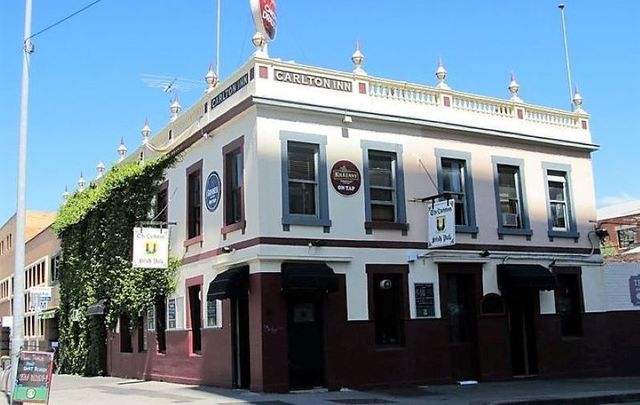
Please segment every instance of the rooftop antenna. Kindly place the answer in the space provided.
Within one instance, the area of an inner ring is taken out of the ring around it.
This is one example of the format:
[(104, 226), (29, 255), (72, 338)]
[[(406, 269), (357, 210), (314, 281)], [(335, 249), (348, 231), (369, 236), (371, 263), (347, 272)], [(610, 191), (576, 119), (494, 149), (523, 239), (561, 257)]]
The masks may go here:
[(170, 94), (178, 90), (185, 92), (202, 87), (202, 82), (173, 76), (169, 76), (150, 74), (141, 74), (141, 80), (149, 87), (162, 89), (163, 92)]
[(560, 10), (562, 26), (563, 36), (565, 55), (565, 60), (566, 64), (567, 74), (569, 93), (569, 100), (573, 111), (573, 102), (572, 104), (573, 93), (572, 95), (573, 89), (571, 76), (571, 72), (569, 56), (567, 36), (566, 29), (566, 25), (564, 12), (565, 4), (559, 4), (558, 7)]

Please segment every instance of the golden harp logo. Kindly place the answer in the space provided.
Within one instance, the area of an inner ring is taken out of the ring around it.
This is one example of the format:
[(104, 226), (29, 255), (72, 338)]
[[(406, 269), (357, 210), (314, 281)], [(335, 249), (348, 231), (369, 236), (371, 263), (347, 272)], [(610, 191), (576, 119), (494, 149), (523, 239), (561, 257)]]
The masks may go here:
[(439, 232), (443, 232), (446, 228), (446, 217), (445, 215), (441, 215), (436, 218), (436, 230)]
[(156, 241), (146, 241), (145, 244), (145, 253), (149, 255), (153, 255), (157, 252), (158, 248)]

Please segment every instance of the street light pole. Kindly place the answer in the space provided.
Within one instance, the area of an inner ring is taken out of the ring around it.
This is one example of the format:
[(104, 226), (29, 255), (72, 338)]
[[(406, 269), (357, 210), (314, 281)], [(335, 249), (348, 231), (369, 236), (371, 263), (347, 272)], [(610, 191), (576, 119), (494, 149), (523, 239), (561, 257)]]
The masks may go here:
[(17, 196), (15, 251), (14, 280), (13, 287), (13, 321), (11, 351), (12, 371), (12, 383), (16, 382), (19, 355), (24, 343), (24, 299), (25, 233), (26, 187), (26, 164), (28, 117), (29, 85), (29, 72), (30, 56), (34, 49), (31, 40), (32, 0), (25, 0), (25, 17), (24, 40), (20, 114), (18, 161)]

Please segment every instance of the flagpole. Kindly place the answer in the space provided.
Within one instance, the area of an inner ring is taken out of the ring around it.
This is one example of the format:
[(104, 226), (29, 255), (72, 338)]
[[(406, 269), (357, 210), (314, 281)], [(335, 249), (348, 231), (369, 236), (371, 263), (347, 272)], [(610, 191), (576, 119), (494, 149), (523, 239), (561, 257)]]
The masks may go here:
[(570, 63), (569, 56), (568, 45), (565, 19), (564, 10), (565, 4), (559, 4), (558, 7), (560, 9), (562, 25), (563, 36), (565, 56), (565, 61), (566, 65), (568, 82), (569, 92), (569, 96), (570, 104), (573, 109), (573, 101), (572, 103), (573, 95), (573, 88), (572, 84)]
[(220, 32), (221, 20), (220, 16), (221, 4), (221, 0), (217, 0), (217, 26), (216, 31), (217, 29), (216, 38), (216, 74), (219, 80), (220, 76), (219, 70), (220, 68)]

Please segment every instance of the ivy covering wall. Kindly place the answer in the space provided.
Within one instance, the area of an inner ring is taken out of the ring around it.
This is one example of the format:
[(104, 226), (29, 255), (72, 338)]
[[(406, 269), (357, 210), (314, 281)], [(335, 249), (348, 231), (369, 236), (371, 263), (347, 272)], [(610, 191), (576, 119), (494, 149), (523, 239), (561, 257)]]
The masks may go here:
[[(63, 205), (53, 226), (60, 240), (62, 251), (60, 269), (59, 348), (57, 354), (58, 372), (93, 376), (105, 374), (107, 331), (114, 329), (121, 314), (129, 314), (132, 326), (138, 325), (148, 308), (152, 306), (156, 297), (160, 295), (170, 295), (175, 289), (176, 272), (179, 264), (178, 259), (170, 258), (170, 266), (167, 270), (133, 268), (131, 262), (133, 228), (142, 221), (151, 220), (154, 211), (153, 202), (166, 171), (176, 160), (175, 156), (167, 155), (144, 163), (136, 162), (115, 166), (100, 181), (81, 192), (77, 192)], [(102, 299), (106, 300), (105, 316), (86, 316), (87, 307)], [(77, 320), (73, 319), (74, 310), (78, 310)]]

